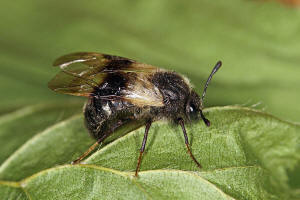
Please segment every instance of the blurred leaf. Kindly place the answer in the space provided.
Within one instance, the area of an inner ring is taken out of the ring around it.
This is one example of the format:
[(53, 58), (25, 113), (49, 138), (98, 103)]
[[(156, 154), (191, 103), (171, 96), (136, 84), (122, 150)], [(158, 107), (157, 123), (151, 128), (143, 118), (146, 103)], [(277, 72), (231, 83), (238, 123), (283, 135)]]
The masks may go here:
[[(202, 122), (190, 125), (187, 129), (191, 142), (193, 153), (204, 167), (199, 170), (187, 154), (180, 128), (163, 122), (157, 122), (151, 127), (145, 153), (142, 161), (140, 177), (136, 179), (133, 177), (140, 146), (143, 136), (144, 128), (139, 129), (124, 136), (106, 145), (84, 161), (85, 165), (53, 167), (57, 164), (68, 163), (82, 153), (93, 142), (85, 133), (81, 117), (77, 116), (53, 126), (42, 133), (31, 139), (9, 158), (0, 168), (0, 179), (7, 181), (21, 181), (9, 183), (19, 184), (32, 199), (91, 199), (95, 198), (108, 199), (120, 197), (127, 199), (141, 199), (145, 198), (162, 199), (198, 199), (200, 194), (202, 199), (295, 199), (299, 192), (299, 181), (294, 176), (299, 170), (300, 157), (299, 138), (300, 126), (285, 122), (263, 113), (250, 109), (238, 107), (208, 108), (206, 114), (213, 124), (210, 128), (205, 127)], [(55, 167), (49, 170), (42, 170)]]
[(84, 133), (88, 131), (83, 126), (83, 121), (81, 117), (77, 116), (48, 128), (43, 132), (30, 139), (9, 157), (0, 167), (0, 180), (19, 180), (39, 171), (51, 167), (61, 164), (69, 163), (77, 157), (89, 147), (94, 141)]
[(300, 4), (300, 0), (276, 0), (281, 2), (283, 2), (281, 3), (287, 4), (291, 6), (299, 6)]
[(67, 118), (75, 113), (79, 113), (81, 105), (75, 102), (68, 102), (66, 101), (62, 103), (58, 102), (55, 104), (50, 104), (31, 106), (26, 107), (4, 115), (0, 116), (0, 144), (1, 148), (0, 155), (0, 164), (21, 145), (37, 133), (43, 130), (49, 126)]
[(56, 95), (46, 88), (47, 83), (54, 75), (56, 71), (51, 65), (55, 58), (64, 54), (77, 51), (93, 51), (113, 54), (136, 59), (140, 61), (174, 70), (187, 75), (198, 91), (202, 91), (204, 82), (217, 60), (222, 60), (224, 65), (211, 84), (207, 98), (207, 105), (221, 105), (244, 104), (249, 105), (261, 103), (260, 107), (284, 119), (299, 121), (300, 107), (298, 103), (300, 99), (300, 70), (298, 66), (300, 62), (300, 11), (273, 1), (253, 1), (239, 0), (225, 1), (221, 0), (183, 1), (179, 0), (125, 1), (91, 1), (87, 5), (78, 0), (70, 2), (56, 0), (46, 1), (4, 1), (0, 9), (1, 26), (0, 49), (1, 70), (0, 81), (1, 107), (25, 105), (48, 100), (69, 98), (65, 95)]

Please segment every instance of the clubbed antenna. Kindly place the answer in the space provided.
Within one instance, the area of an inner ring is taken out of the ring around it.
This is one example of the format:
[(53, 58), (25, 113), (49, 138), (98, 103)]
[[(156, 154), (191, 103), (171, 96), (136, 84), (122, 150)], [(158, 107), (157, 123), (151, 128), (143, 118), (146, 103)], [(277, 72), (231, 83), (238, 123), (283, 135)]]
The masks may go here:
[(205, 117), (202, 112), (203, 108), (204, 96), (205, 98), (207, 88), (213, 76), (219, 69), (222, 65), (222, 62), (220, 61), (218, 61), (214, 67), (206, 82), (202, 95), (201, 99), (200, 100), (200, 109), (201, 109), (200, 113), (201, 117), (206, 125), (206, 126), (210, 126), (210, 121), (207, 119)]

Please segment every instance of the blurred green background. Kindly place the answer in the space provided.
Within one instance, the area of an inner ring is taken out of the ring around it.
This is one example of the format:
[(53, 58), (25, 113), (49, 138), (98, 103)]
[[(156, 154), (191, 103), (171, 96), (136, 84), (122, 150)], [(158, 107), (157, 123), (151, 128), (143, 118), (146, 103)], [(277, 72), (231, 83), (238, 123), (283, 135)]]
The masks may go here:
[(80, 51), (93, 51), (107, 53), (127, 57), (182, 73), (189, 77), (197, 90), (201, 92), (205, 81), (216, 61), (223, 60), (223, 67), (214, 78), (208, 92), (206, 102), (206, 106), (217, 106), (238, 104), (248, 106), (255, 104), (261, 104), (256, 108), (262, 109), (280, 118), (292, 121), (299, 121), (300, 81), (300, 10), (296, 8), (270, 1), (236, 0), (227, 1), (219, 0), (184, 1), (176, 0), (103, 1), (65, 1), (51, 0), (36, 1), (32, 0), (18, 1), (1, 1), (0, 14), (0, 65), (1, 69), (0, 78), (0, 92), (1, 96), (0, 113), (4, 113), (28, 105), (39, 103), (58, 101), (64, 104), (64, 99), (82, 99), (54, 93), (47, 88), (47, 82), (54, 76), (58, 69), (51, 67), (53, 60), (64, 54)]
[[(45, 169), (68, 163), (76, 158), (94, 142), (86, 133), (80, 114), (76, 117), (63, 121), (76, 113), (80, 113), (85, 98), (75, 97), (56, 93), (47, 88), (47, 83), (60, 69), (52, 67), (53, 61), (59, 56), (73, 52), (84, 51), (92, 51), (122, 56), (182, 73), (190, 79), (197, 91), (201, 93), (206, 80), (216, 62), (221, 59), (224, 65), (214, 78), (209, 87), (205, 104), (207, 107), (231, 105), (240, 105), (265, 111), (281, 119), (300, 123), (299, 113), (300, 89), (300, 8), (282, 4), (276, 1), (252, 0), (191, 0), (187, 1), (177, 0), (100, 0), (96, 1), (20, 0), (12, 1), (2, 0), (0, 6), (0, 148), (0, 192), (19, 189), (19, 182), (4, 182), (17, 181)], [(245, 172), (235, 180), (229, 175), (228, 181), (222, 177), (217, 179), (225, 187), (221, 190), (234, 192), (235, 197), (241, 195), (245, 198), (250, 194), (258, 198), (270, 189), (270, 194), (275, 200), (276, 193), (282, 193), (282, 197), (299, 196), (299, 126), (290, 123), (286, 123), (263, 114), (264, 118), (252, 118), (248, 111), (241, 114), (227, 117), (227, 107), (217, 115), (207, 115), (217, 125), (211, 129), (203, 129), (203, 136), (199, 134), (191, 138), (194, 150), (199, 149), (199, 155), (209, 155), (205, 161), (210, 164), (212, 160), (222, 160), (229, 165), (203, 165), (210, 167), (208, 173), (214, 168), (223, 170), (224, 166), (235, 167), (237, 152), (245, 153), (247, 159), (238, 164)], [(132, 143), (118, 143), (113, 150), (106, 151), (109, 163), (116, 163), (134, 165), (124, 170), (134, 171), (135, 156), (141, 142), (135, 142), (135, 136), (131, 135)], [(160, 169), (169, 166), (177, 168), (164, 161), (160, 150), (149, 148), (148, 161), (152, 165), (143, 165), (144, 169), (154, 169)], [(170, 134), (178, 139), (177, 135), (163, 125), (157, 137), (163, 138)], [(53, 190), (37, 178), (37, 187), (44, 186), (40, 191), (46, 195)], [(262, 173), (247, 173), (245, 166), (252, 169), (253, 165), (258, 165), (259, 170), (269, 170)], [(278, 183), (274, 189), (263, 182), (272, 178)], [(184, 147), (177, 163), (189, 163), (184, 161), (186, 153)], [(194, 132), (202, 132), (203, 123), (194, 125)], [(123, 157), (122, 151), (114, 151), (123, 147), (130, 148), (125, 152), (133, 152)], [(169, 138), (155, 141), (162, 141), (161, 147), (171, 141)], [(109, 188), (116, 189), (108, 177)], [(84, 173), (77, 177), (72, 174), (70, 179), (84, 177)], [(171, 150), (166, 160), (174, 158)], [(231, 138), (233, 133), (242, 139)], [(113, 162), (113, 153), (120, 156), (114, 157), (117, 162)], [(212, 113), (218, 113), (216, 109), (210, 109)], [(153, 154), (154, 163), (150, 152), (158, 152)], [(249, 158), (254, 160), (249, 166)], [(211, 146), (218, 144), (219, 149)], [(177, 154), (179, 149), (172, 148)], [(173, 148), (178, 143), (172, 142)], [(7, 191), (7, 196), (14, 194)], [(142, 139), (142, 133), (137, 138)], [(237, 146), (242, 151), (236, 151)], [(103, 159), (105, 155), (98, 154)], [(118, 169), (113, 165), (108, 167)], [(38, 191), (34, 188), (32, 194)], [(236, 192), (236, 187), (242, 190)], [(178, 140), (179, 145), (184, 141)], [(54, 186), (61, 189), (59, 184)], [(232, 191), (229, 184), (234, 186)], [(163, 161), (156, 162), (156, 158)], [(92, 184), (86, 180), (85, 184)]]

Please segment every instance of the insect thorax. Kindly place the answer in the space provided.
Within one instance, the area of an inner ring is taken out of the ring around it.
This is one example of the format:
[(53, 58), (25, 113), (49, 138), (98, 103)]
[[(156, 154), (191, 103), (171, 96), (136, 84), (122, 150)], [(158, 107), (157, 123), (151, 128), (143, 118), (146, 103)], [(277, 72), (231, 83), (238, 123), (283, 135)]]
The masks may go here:
[(164, 116), (169, 119), (174, 119), (175, 120), (180, 117), (184, 117), (185, 115), (185, 107), (187, 100), (188, 99), (190, 95), (191, 89), (189, 85), (185, 80), (185, 78), (174, 72), (163, 72), (159, 73), (156, 73), (153, 78), (153, 82), (159, 89), (162, 94), (164, 101), (164, 108), (161, 110), (164, 112)]

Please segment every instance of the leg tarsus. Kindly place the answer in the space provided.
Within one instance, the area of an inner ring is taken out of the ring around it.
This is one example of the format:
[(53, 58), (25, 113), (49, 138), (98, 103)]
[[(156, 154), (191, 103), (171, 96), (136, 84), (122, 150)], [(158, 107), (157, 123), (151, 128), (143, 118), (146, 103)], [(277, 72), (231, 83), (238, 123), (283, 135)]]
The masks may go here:
[(141, 159), (143, 154), (144, 153), (140, 151), (140, 152), (137, 165), (135, 173), (135, 177), (139, 176), (138, 175), (138, 172), (140, 167)]
[(85, 152), (79, 157), (75, 160), (71, 162), (72, 165), (77, 164), (81, 163), (79, 162), (81, 161), (86, 157), (100, 144), (106, 137), (106, 136), (101, 137), (103, 138), (98, 139), (96, 143), (95, 143)]
[(193, 161), (194, 161), (199, 168), (202, 168), (201, 164), (198, 162), (192, 153), (189, 146), (188, 138), (184, 124), (184, 123), (183, 119), (179, 119), (178, 122), (182, 128), (183, 134), (184, 134), (185, 142), (188, 152)]
[(202, 168), (201, 164), (198, 162), (192, 153), (188, 144), (186, 144), (186, 146), (188, 150), (188, 152), (193, 161), (194, 161), (199, 168)]
[(136, 178), (138, 176), (138, 172), (140, 167), (142, 157), (145, 147), (147, 140), (148, 133), (151, 126), (151, 121), (149, 122), (147, 122), (146, 126), (143, 140), (142, 145), (140, 149), (140, 153), (137, 164), (135, 174)]
[(96, 147), (97, 146), (99, 145), (98, 140), (97, 142), (93, 144), (90, 148), (79, 157), (77, 159), (71, 162), (73, 163), (70, 164), (74, 165), (75, 164), (79, 164), (80, 162), (81, 161), (91, 153), (89, 152), (92, 152)]

